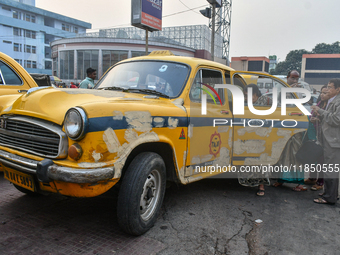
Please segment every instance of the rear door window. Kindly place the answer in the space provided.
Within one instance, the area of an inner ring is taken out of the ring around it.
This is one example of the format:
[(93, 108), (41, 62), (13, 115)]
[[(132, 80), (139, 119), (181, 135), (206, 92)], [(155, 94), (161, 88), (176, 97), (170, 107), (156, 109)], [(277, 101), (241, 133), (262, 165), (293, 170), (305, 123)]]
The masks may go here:
[(22, 85), (23, 83), (21, 79), (17, 73), (4, 63), (1, 60), (0, 63), (0, 84), (3, 85)]

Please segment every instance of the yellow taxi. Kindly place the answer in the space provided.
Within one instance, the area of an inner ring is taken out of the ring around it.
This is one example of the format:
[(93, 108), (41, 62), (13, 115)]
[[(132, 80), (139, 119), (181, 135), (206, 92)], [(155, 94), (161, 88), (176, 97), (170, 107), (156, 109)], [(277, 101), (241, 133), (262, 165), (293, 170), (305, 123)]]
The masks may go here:
[[(273, 76), (246, 72), (237, 72), (225, 65), (203, 59), (175, 56), (170, 52), (152, 52), (149, 56), (132, 58), (120, 62), (112, 67), (106, 72), (93, 89), (83, 89), (41, 88), (37, 90), (30, 90), (22, 96), (0, 98), (1, 111), (0, 118), (0, 161), (4, 166), (4, 176), (21, 191), (30, 194), (51, 192), (73, 197), (89, 197), (98, 196), (120, 182), (117, 210), (118, 221), (123, 230), (134, 235), (143, 234), (153, 226), (160, 210), (165, 191), (166, 181), (170, 181), (186, 184), (221, 173), (217, 171), (206, 171), (206, 167), (218, 165), (231, 168), (246, 165), (275, 164), (281, 156), (287, 142), (293, 136), (306, 130), (308, 123), (307, 117), (295, 105), (288, 105), (286, 117), (281, 115), (280, 103), (269, 116), (260, 116), (252, 114), (241, 98), (244, 115), (234, 115), (235, 105), (240, 105), (229, 88), (224, 88), (223, 83), (243, 89), (249, 82), (256, 83), (259, 77), (271, 79), (279, 91), (288, 85)], [(258, 109), (266, 109), (270, 106), (258, 106)]]
[(22, 94), (26, 93), (28, 89), (38, 86), (34, 80), (28, 72), (12, 58), (5, 54), (0, 51), (0, 95), (17, 94)]
[[(18, 94), (22, 94), (26, 93), (29, 89), (35, 87), (39, 87), (34, 80), (27, 71), (12, 58), (5, 54), (0, 51), (0, 95)], [(2, 171), (1, 164), (0, 166), (0, 171)], [(0, 110), (2, 107), (0, 104)]]

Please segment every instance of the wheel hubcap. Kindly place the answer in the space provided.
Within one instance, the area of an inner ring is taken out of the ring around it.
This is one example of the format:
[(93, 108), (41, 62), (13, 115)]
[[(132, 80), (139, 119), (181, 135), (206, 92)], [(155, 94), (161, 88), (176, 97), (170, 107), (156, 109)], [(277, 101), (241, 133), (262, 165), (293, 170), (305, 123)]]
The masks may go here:
[(140, 212), (141, 218), (145, 221), (146, 221), (151, 218), (151, 217), (155, 212), (155, 210), (159, 201), (159, 198), (161, 187), (160, 188), (161, 182), (161, 178), (160, 173), (156, 170), (152, 170), (150, 174), (148, 176), (144, 184), (140, 202)]

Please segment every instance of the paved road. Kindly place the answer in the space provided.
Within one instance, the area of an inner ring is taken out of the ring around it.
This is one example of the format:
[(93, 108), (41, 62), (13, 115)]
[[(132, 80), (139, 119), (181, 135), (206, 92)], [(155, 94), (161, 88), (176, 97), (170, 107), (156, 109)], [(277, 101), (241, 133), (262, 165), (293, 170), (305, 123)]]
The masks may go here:
[[(310, 191), (300, 193), (291, 191), (292, 184), (278, 188), (268, 187), (264, 197), (257, 197), (254, 189), (240, 186), (236, 180), (210, 179), (184, 186), (172, 186), (167, 191), (161, 214), (156, 224), (151, 230), (141, 237), (132, 237), (122, 233), (117, 224), (116, 212), (117, 190), (110, 191), (98, 197), (82, 199), (70, 198), (54, 195), (35, 197), (30, 197), (19, 192), (0, 174), (0, 254), (7, 254), (163, 254), (311, 254), (340, 254), (340, 201), (334, 206), (316, 204), (311, 201), (318, 193)], [(258, 219), (262, 219), (262, 223), (254, 223)]]

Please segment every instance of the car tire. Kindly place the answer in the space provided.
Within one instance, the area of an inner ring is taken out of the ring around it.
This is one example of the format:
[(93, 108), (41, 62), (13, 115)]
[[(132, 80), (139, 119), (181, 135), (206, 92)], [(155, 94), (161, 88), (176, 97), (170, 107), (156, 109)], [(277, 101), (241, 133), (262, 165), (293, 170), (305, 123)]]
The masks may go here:
[(144, 152), (135, 157), (129, 166), (122, 181), (118, 197), (117, 212), (118, 223), (125, 232), (132, 235), (141, 235), (148, 231), (155, 223), (159, 214), (165, 193), (166, 183), (166, 171), (165, 164), (161, 156), (156, 153), (150, 152)]
[(15, 188), (21, 192), (26, 194), (30, 196), (37, 196), (41, 195), (41, 194), (28, 190), (15, 184), (13, 184)]

